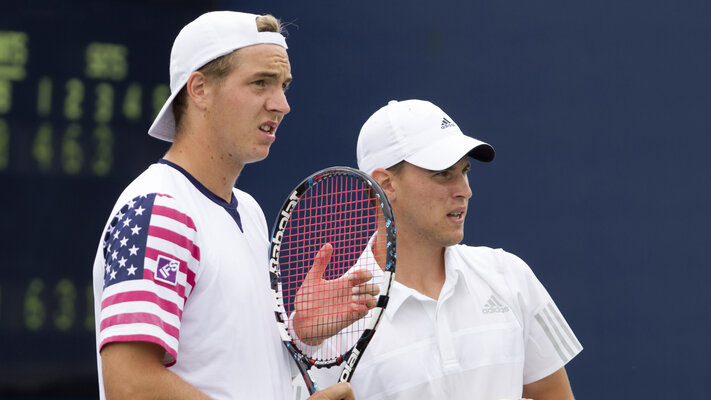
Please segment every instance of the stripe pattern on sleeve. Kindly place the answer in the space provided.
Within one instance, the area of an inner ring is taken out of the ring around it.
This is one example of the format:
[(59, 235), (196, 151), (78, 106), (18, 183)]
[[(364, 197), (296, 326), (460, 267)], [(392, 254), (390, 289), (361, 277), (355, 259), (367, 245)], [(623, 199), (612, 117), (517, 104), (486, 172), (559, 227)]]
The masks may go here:
[(104, 257), (104, 287), (101, 304), (100, 325), (100, 348), (109, 342), (124, 341), (146, 341), (161, 345), (166, 351), (165, 364), (172, 365), (177, 358), (180, 324), (185, 301), (195, 285), (195, 270), (200, 258), (200, 249), (194, 242), (196, 228), (192, 218), (178, 210), (172, 197), (159, 194), (150, 194), (135, 198), (124, 205), (110, 223), (105, 233), (103, 245)]
[(566, 363), (582, 350), (582, 346), (573, 333), (571, 329), (566, 322), (559, 311), (553, 303), (549, 303), (538, 313), (534, 317), (555, 349), (561, 360)]

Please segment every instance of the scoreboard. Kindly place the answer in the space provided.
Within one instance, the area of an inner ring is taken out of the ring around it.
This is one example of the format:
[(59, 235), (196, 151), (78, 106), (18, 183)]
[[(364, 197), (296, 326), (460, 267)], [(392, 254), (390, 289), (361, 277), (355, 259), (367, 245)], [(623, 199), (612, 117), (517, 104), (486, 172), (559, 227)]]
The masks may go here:
[(25, 395), (97, 397), (93, 304), (91, 280), (93, 258), (110, 208), (123, 187), (167, 150), (168, 144), (147, 136), (147, 130), (169, 93), (168, 74), (170, 47), (180, 28), (203, 12), (214, 9), (214, 2), (157, 0), (151, 1), (5, 1), (0, 7), (0, 397)]

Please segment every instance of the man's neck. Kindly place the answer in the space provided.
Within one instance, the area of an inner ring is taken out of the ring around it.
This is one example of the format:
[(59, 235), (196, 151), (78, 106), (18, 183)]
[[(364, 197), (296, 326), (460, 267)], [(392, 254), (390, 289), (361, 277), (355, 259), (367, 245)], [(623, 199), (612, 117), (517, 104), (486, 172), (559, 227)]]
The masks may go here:
[(182, 167), (209, 190), (216, 195), (230, 203), (232, 196), (232, 191), (243, 166), (228, 165), (220, 161), (219, 157), (212, 153), (209, 145), (200, 139), (199, 135), (186, 133), (179, 135), (164, 157), (165, 159), (174, 163)]
[(421, 293), (433, 299), (438, 299), (440, 293), (445, 280), (444, 247), (436, 246), (430, 246), (425, 244), (417, 243), (405, 239), (403, 240), (398, 240), (397, 257), (395, 280), (406, 286), (416, 290)]

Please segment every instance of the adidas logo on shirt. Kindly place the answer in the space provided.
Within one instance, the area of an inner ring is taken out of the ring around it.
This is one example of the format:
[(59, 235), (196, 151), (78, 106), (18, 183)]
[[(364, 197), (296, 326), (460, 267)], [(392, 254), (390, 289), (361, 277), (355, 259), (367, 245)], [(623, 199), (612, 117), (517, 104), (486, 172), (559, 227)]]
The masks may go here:
[(505, 313), (510, 311), (508, 306), (504, 305), (498, 301), (494, 295), (491, 295), (488, 301), (484, 306), (482, 310), (483, 314), (498, 313)]
[(455, 124), (450, 121), (446, 118), (443, 118), (441, 124), (441, 129), (444, 129), (455, 126)]

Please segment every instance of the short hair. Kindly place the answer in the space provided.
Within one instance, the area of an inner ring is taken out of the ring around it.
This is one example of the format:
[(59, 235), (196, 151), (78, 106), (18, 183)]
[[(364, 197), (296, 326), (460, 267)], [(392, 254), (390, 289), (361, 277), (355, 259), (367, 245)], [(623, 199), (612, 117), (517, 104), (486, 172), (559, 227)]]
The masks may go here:
[(402, 170), (404, 166), (407, 163), (404, 159), (396, 164), (386, 169), (387, 170), (396, 175), (399, 175)]
[[(209, 62), (197, 70), (218, 83), (219, 83), (233, 71), (238, 65), (239, 48), (227, 54), (217, 58)], [(176, 96), (172, 103), (172, 111), (174, 115), (176, 132), (179, 132), (180, 125), (187, 108), (187, 90), (185, 85)], [(283, 33), (283, 26), (280, 20), (269, 14), (256, 17), (257, 30), (260, 32), (270, 32)]]

